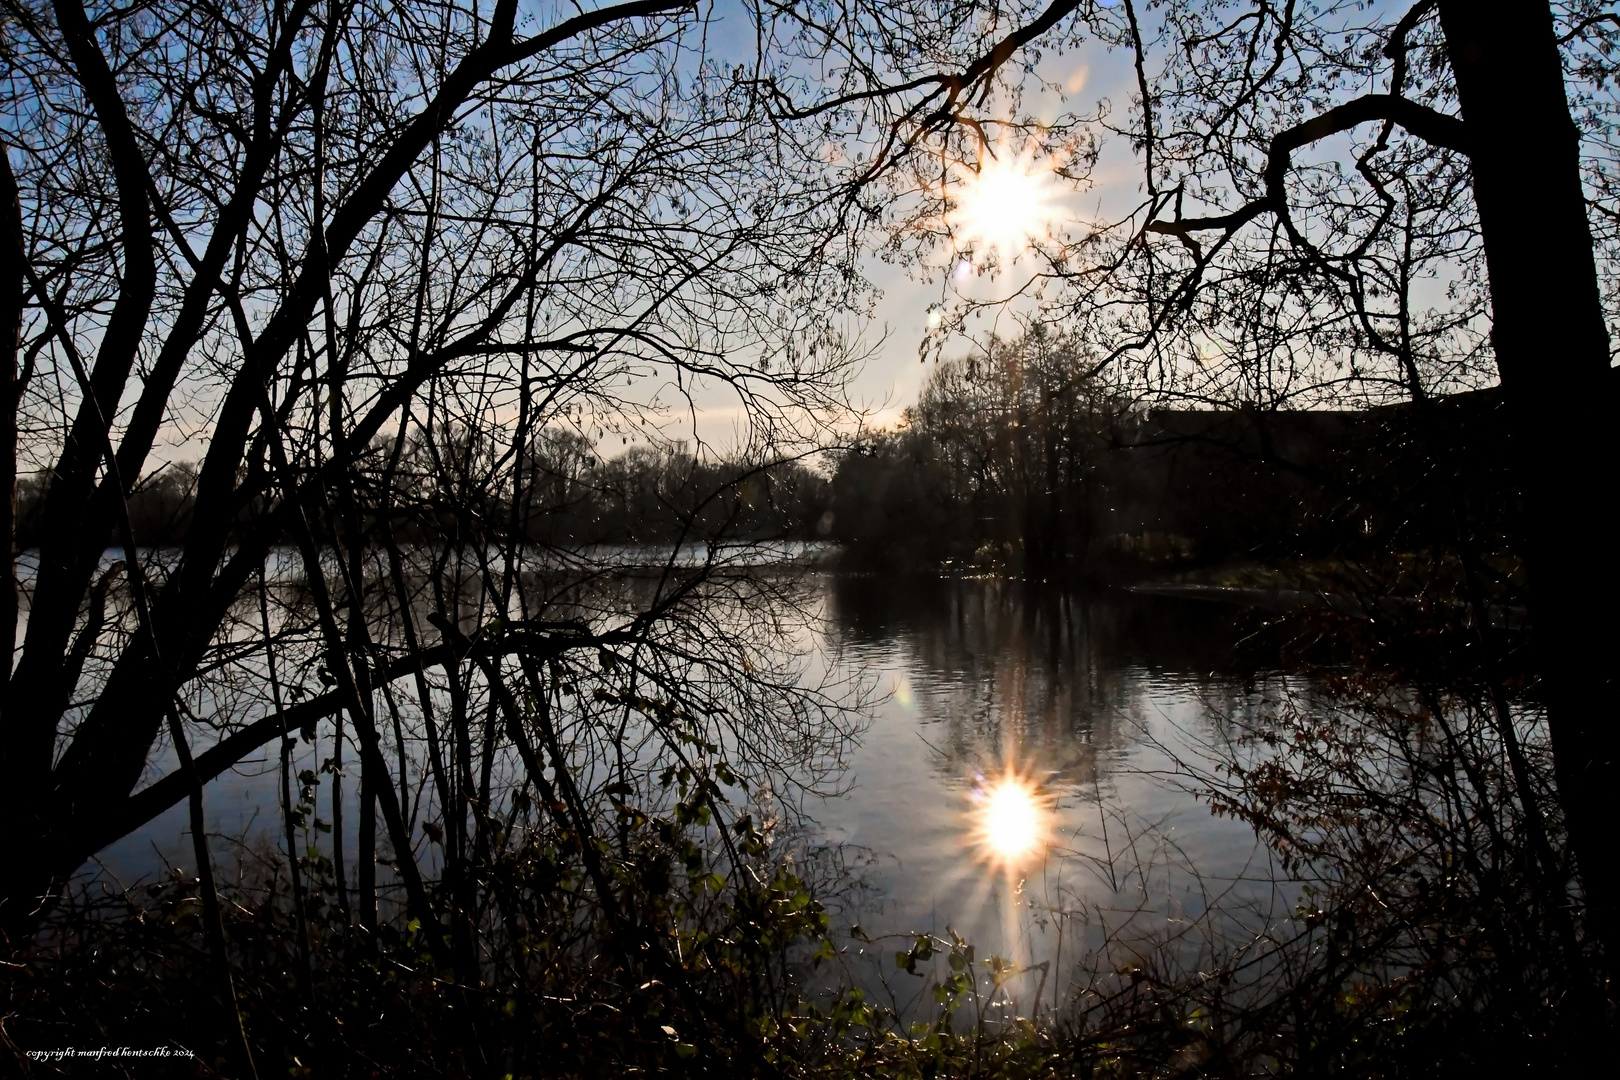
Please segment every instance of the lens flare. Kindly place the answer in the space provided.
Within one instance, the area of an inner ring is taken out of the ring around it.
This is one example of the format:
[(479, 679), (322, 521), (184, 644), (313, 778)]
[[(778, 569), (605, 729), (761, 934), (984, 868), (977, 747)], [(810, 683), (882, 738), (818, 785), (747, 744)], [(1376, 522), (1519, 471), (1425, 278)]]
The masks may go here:
[(989, 855), (1004, 862), (1014, 862), (1034, 853), (1045, 845), (1048, 811), (1035, 787), (1027, 781), (1010, 774), (1001, 779), (987, 784), (980, 789), (977, 811), (977, 831), (980, 844)]

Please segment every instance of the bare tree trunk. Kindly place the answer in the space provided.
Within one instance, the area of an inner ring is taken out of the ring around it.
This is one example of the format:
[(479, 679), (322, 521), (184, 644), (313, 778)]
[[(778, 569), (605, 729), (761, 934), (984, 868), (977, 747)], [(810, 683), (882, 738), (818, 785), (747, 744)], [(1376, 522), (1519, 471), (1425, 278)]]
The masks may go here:
[[(19, 611), (19, 587), (16, 570), (16, 461), (20, 375), (17, 365), (23, 314), (23, 261), (25, 253), (19, 193), (9, 159), (9, 147), (0, 143), (0, 209), (4, 231), (0, 238), (0, 339), (5, 356), (0, 361), (0, 487), (0, 515), (3, 519), (4, 558), (0, 568), (0, 642), (5, 668), (0, 686), (9, 685), (14, 659)], [(24, 868), (38, 866), (32, 846), (39, 830), (32, 828), (30, 807), (9, 805), (23, 791), (21, 784), (5, 797), (6, 817), (22, 835), (19, 856)], [(15, 732), (10, 693), (0, 694), (0, 775), (14, 776), (32, 762), (15, 762), (16, 751), (11, 748)], [(20, 906), (32, 907), (34, 884), (31, 880), (26, 891), (0, 897), (0, 945), (14, 928), (28, 925), (29, 912), (18, 910)]]
[(15, 555), (17, 416), (22, 376), (17, 367), (23, 312), (23, 261), (25, 255), (19, 194), (9, 160), (9, 148), (0, 144), (0, 209), (4, 231), (0, 238), (0, 294), (0, 349), (6, 354), (0, 364), (0, 489), (0, 533), (7, 547), (0, 568), (0, 655), (4, 656), (5, 678), (9, 680), (15, 647), (19, 605)]
[(1615, 610), (1617, 595), (1606, 484), (1589, 479), (1608, 475), (1613, 457), (1613, 400), (1609, 348), (1580, 173), (1579, 134), (1572, 120), (1549, 6), (1536, 0), (1442, 0), (1439, 9), (1464, 120), (1475, 134), (1470, 155), (1491, 286), (1494, 343), (1501, 380), (1510, 405), (1512, 451), (1519, 477), (1523, 542), (1531, 582), (1535, 645), (1550, 722), (1561, 802), (1588, 905), (1587, 929), (1603, 942), (1613, 971), (1615, 895), (1612, 834), (1606, 821), (1616, 789)]
[[(9, 147), (0, 144), (0, 209), (4, 231), (0, 238), (0, 339), (5, 356), (0, 361), (0, 478), (0, 513), (4, 519), (4, 558), (0, 570), (0, 646), (3, 650), (5, 669), (0, 688), (9, 684), (14, 661), (19, 613), (19, 586), (16, 571), (16, 461), (20, 374), (17, 367), (23, 312), (23, 259), (25, 254), (19, 193), (9, 159)], [(8, 784), (2, 804), (19, 840), (15, 870), (26, 876), (41, 863), (34, 846), (39, 830), (33, 827), (37, 807), (29, 807), (24, 784)], [(31, 908), (45, 881), (28, 880), (0, 897), (0, 943), (31, 924)], [(10, 692), (0, 694), (0, 775), (10, 777), (20, 775), (34, 762), (23, 759), (15, 742), (15, 723)]]

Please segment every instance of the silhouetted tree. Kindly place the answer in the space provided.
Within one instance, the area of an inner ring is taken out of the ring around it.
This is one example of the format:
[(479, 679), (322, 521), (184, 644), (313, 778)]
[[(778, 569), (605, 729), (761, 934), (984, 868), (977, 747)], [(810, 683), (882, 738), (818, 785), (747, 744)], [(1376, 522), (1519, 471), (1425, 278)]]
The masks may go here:
[[(348, 710), (365, 764), (362, 785), (402, 855), (413, 843), (376, 743), (376, 700), (400, 626), (369, 605), (395, 591), (364, 562), (395, 508), (414, 498), (436, 508), (439, 548), (520, 533), (511, 518), (537, 507), (523, 488), (539, 431), (562, 424), (584, 433), (651, 400), (627, 398), (629, 383), (652, 375), (687, 388), (695, 376), (730, 385), (755, 417), (763, 461), (797, 414), (836, 407), (848, 360), (830, 321), (862, 293), (842, 224), (847, 179), (818, 160), (822, 136), (809, 125), (768, 124), (756, 93), (701, 48), (706, 21), (691, 3), (644, 0), (578, 13), (530, 13), (511, 0), (465, 10), (437, 5), (197, 5), (93, 9), (67, 1), (5, 7), (6, 228), (23, 275), (6, 318), (18, 348), (5, 482), (14, 491), (19, 459), (47, 476), (31, 526), (39, 555), (23, 578), (7, 558), (6, 597), (26, 596), (25, 619), (0, 619), (22, 635), (4, 701), (4, 811), (17, 825), (3, 903), (5, 926), (18, 933), (84, 858), (279, 734), (262, 657), (244, 664), (228, 642), (272, 546), (290, 538), (301, 548), (330, 710)], [(142, 553), (142, 493), (183, 481), (189, 492), (183, 546), (170, 556)], [(521, 556), (510, 548), (488, 601), (512, 612)], [(179, 765), (133, 795), (166, 740)], [(228, 687), (257, 686), (260, 704), (236, 712)], [(210, 740), (187, 716), (196, 707), (225, 738)], [(109, 536), (123, 549), (117, 573), (102, 556)], [(190, 430), (197, 438), (180, 456), (162, 448)], [(792, 343), (793, 361), (759, 363)]]

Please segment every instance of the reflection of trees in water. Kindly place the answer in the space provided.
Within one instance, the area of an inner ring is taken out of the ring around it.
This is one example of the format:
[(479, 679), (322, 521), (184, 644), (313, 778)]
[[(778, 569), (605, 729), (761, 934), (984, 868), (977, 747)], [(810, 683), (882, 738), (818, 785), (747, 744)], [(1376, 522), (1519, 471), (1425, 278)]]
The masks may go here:
[(1117, 673), (1100, 669), (1086, 608), (1067, 595), (1034, 600), (1004, 586), (952, 590), (947, 617), (916, 633), (914, 663), (940, 681), (940, 692), (933, 695), (944, 737), (932, 741), (947, 754), (940, 766), (954, 772), (989, 773), (1009, 768), (1038, 777), (1045, 783), (1087, 783), (1095, 773), (1097, 753), (1114, 738), (1108, 711), (1097, 706), (1118, 693)]
[(938, 719), (923, 734), (945, 756), (940, 765), (955, 776), (1011, 765), (1063, 784), (1090, 783), (1109, 752), (1129, 736), (1115, 721), (1138, 710), (1137, 686), (1149, 672), (1166, 671), (1195, 679), (1222, 693), (1232, 679), (1209, 677), (1213, 671), (1243, 672), (1243, 660), (1232, 651), (1241, 618), (1217, 606), (1119, 594), (1093, 595), (1013, 581), (984, 579), (851, 577), (833, 580), (831, 632), (843, 644), (899, 649), (908, 693), (926, 700), (928, 716)]
[[(1536, 701), (1504, 694), (1460, 659), (1489, 623), (1450, 604), (1335, 606), (1270, 615), (1272, 637), (1290, 645), (1289, 669), (1258, 675), (1226, 648), (1237, 622), (1210, 612), (1213, 605), (1066, 602), (1003, 583), (856, 580), (837, 587), (834, 620), (845, 643), (900, 662), (924, 716), (941, 718), (929, 734), (948, 779), (958, 779), (1013, 745), (1071, 780), (1132, 739), (1131, 765), (1112, 774), (1119, 787), (1145, 776), (1199, 803), (1178, 822), (1143, 813), (1105, 793), (1069, 806), (1076, 828), (1057, 855), (994, 901), (1016, 917), (972, 939), (982, 954), (998, 947), (1019, 962), (950, 990), (964, 945), (947, 931), (885, 938), (875, 960), (852, 938), (847, 970), (917, 1015), (929, 1013), (934, 987), (980, 1005), (993, 984), (995, 1009), (956, 1014), (964, 1028), (1045, 1010), (1149, 1059), (1175, 1038), (1200, 1055), (1218, 1052), (1264, 1062), (1278, 1045), (1309, 1059), (1319, 1039), (1349, 1055), (1360, 1040), (1375, 1039), (1382, 1054), (1445, 1058), (1461, 1037), (1494, 1047), (1526, 1037), (1559, 1039), (1557, 1057), (1603, 1030), (1590, 988), (1601, 962), (1584, 923), (1556, 798), (1546, 715)], [(1224, 827), (1204, 816), (1209, 809), (1258, 842), (1251, 857), (1210, 861), (1197, 832)], [(946, 885), (963, 908), (982, 899), (970, 873)], [(1152, 612), (1163, 654), (1135, 631), (1141, 611)], [(1493, 646), (1512, 640), (1517, 628), (1496, 626)]]
[[(809, 679), (795, 647), (817, 612), (818, 592), (793, 565), (761, 565), (760, 550), (745, 545), (627, 561), (622, 550), (539, 551), (509, 560), (510, 547), (445, 543), (283, 554), (228, 612), (229, 636), (180, 699), (189, 737), (204, 749), (190, 766), (212, 777), (267, 743), (264, 764), (278, 771), (280, 805), (265, 814), (272, 840), (293, 857), (269, 857), (233, 898), (287, 924), (278, 940), (220, 918), (220, 934), (276, 954), (306, 995), (340, 992), (324, 968), (364, 941), (393, 941), (466, 986), (544, 986), (565, 1002), (615, 995), (618, 979), (630, 978), (641, 990), (697, 1017), (699, 996), (757, 994), (743, 1011), (786, 1007), (788, 943), (819, 931), (822, 908), (811, 892), (859, 888), (839, 853), (809, 852), (789, 860), (801, 792), (839, 773), (858, 701), (836, 677)], [(172, 802), (177, 770), (161, 754), (130, 815), (106, 827), (128, 831)], [(75, 900), (60, 911), (52, 932), (97, 949), (94, 912), (132, 913), (117, 897), (107, 906)], [(339, 609), (354, 635), (348, 657), (333, 654), (333, 594), (365, 597)], [(129, 635), (128, 596), (109, 587), (105, 602)], [(185, 879), (157, 888), (170, 906), (192, 903)], [(89, 656), (83, 678), (93, 687), (101, 657)], [(360, 686), (343, 688), (341, 663)]]
[[(386, 754), (409, 760), (411, 777), (443, 785), (412, 788), (422, 816), (436, 820), (461, 799), (456, 765), (433, 761), (436, 754), (467, 757), (480, 792), (520, 790), (524, 781), (517, 748), (478, 719), (502, 708), (488, 675), (505, 672), (534, 708), (543, 700), (560, 744), (580, 774), (582, 791), (634, 775), (645, 789), (649, 772), (669, 763), (657, 746), (671, 735), (659, 712), (678, 696), (692, 713), (679, 741), (697, 747), (696, 759), (718, 760), (768, 779), (782, 799), (784, 786), (815, 785), (839, 769), (850, 724), (841, 684), (809, 683), (790, 646), (815, 619), (817, 587), (789, 564), (760, 567), (756, 547), (741, 545), (709, 554), (712, 562), (669, 568), (670, 549), (644, 548), (641, 566), (627, 566), (623, 550), (536, 551), (517, 566), (504, 617), (489, 571), (500, 549), (406, 547), (396, 552), (370, 551), (364, 565), (365, 615), (381, 668), (395, 675), (374, 685), (386, 723), (378, 734)], [(262, 726), (271, 707), (263, 641), (273, 643), (281, 695), (297, 704), (329, 698), (329, 660), (308, 575), (289, 554), (264, 591), (268, 636), (260, 626), (257, 596), (245, 597), (234, 610), (243, 672), (223, 672), (196, 690), (196, 715), (241, 717), (237, 729)], [(434, 662), (398, 673), (402, 662), (430, 647)], [(442, 646), (451, 640), (466, 646), (463, 656)]]

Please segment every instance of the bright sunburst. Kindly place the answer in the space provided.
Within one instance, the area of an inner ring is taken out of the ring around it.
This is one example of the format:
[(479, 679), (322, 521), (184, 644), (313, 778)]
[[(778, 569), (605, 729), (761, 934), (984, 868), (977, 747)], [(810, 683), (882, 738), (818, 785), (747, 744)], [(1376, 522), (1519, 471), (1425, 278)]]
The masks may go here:
[(1030, 153), (1014, 155), (1005, 147), (997, 157), (986, 155), (976, 171), (965, 172), (961, 188), (954, 193), (955, 207), (946, 216), (960, 249), (982, 254), (994, 249), (1005, 261), (1012, 258), (1049, 233), (1058, 208), (1053, 205), (1055, 174), (1050, 167), (1038, 164)]
[(975, 830), (980, 845), (989, 856), (1004, 862), (1016, 862), (1040, 849), (1046, 841), (1048, 811), (1035, 787), (1028, 781), (1009, 773), (999, 780), (988, 782), (978, 790)]

